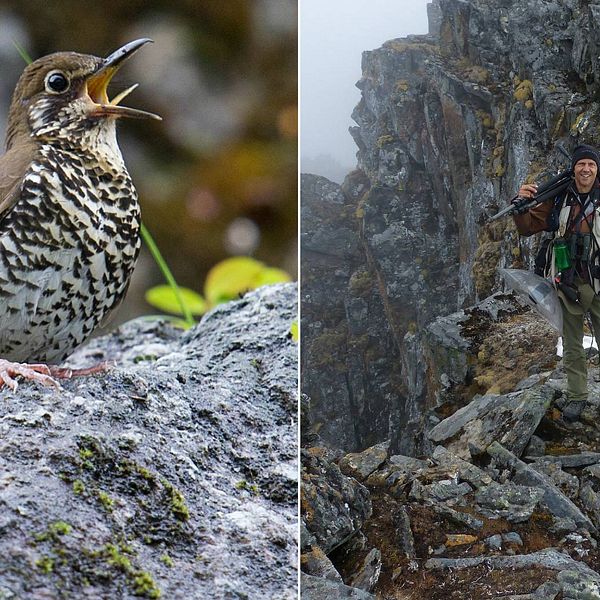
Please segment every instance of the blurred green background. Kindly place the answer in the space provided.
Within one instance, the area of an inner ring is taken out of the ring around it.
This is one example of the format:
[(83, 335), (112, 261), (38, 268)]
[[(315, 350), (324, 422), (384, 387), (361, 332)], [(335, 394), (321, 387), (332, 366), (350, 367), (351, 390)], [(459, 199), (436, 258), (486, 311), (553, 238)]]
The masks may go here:
[[(133, 38), (149, 37), (155, 41), (133, 57), (114, 79), (108, 92), (111, 97), (133, 83), (141, 83), (124, 104), (162, 115), (163, 122), (121, 121), (119, 143), (141, 200), (143, 221), (154, 237), (179, 284), (201, 292), (207, 271), (219, 261), (233, 255), (248, 255), (297, 275), (297, 0), (109, 0), (101, 3), (76, 0), (46, 1), (0, 0), (0, 63), (3, 69), (0, 84), (0, 135), (2, 144), (10, 97), (24, 64), (13, 43), (18, 42), (34, 59), (52, 52), (66, 50), (105, 56)], [(163, 282), (158, 268), (144, 248), (126, 301), (115, 319), (120, 322), (141, 314), (156, 313), (143, 299), (144, 290)]]

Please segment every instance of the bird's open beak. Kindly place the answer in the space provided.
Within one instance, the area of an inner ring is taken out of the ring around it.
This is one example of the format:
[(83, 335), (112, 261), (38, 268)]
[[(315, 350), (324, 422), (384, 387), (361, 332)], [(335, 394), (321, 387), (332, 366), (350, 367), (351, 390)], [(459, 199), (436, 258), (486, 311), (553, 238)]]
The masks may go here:
[(140, 118), (148, 118), (158, 120), (162, 120), (160, 116), (152, 113), (119, 105), (120, 102), (136, 88), (138, 84), (133, 85), (110, 100), (107, 93), (108, 85), (115, 74), (125, 61), (144, 45), (153, 41), (144, 37), (126, 44), (108, 56), (100, 67), (86, 82), (87, 94), (95, 105), (91, 113), (92, 116), (106, 116)]

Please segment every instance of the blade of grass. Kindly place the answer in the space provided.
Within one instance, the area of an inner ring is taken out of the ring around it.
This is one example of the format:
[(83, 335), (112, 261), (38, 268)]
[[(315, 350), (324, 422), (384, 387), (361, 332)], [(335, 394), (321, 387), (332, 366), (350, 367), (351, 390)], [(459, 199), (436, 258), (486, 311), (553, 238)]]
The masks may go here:
[(13, 39), (13, 44), (19, 54), (27, 64), (30, 64), (34, 61), (32, 59), (27, 52), (17, 41)]
[(142, 223), (141, 228), (141, 235), (167, 283), (171, 287), (179, 305), (187, 325), (194, 326), (195, 322), (190, 310), (183, 298), (179, 288), (167, 264), (147, 228)]

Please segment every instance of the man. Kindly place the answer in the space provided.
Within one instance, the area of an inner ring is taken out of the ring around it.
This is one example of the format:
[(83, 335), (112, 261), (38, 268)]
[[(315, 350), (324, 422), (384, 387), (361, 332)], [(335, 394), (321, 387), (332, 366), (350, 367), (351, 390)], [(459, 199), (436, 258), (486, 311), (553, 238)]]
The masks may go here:
[[(568, 403), (563, 410), (563, 419), (571, 422), (578, 419), (587, 399), (587, 360), (583, 346), (584, 316), (589, 311), (596, 340), (600, 334), (600, 220), (600, 182), (598, 178), (600, 155), (592, 146), (580, 145), (575, 148), (572, 158), (573, 181), (566, 191), (554, 198), (537, 205), (524, 214), (513, 215), (519, 234), (527, 236), (543, 231), (555, 232), (548, 251), (545, 275), (552, 275), (558, 290), (563, 316), (563, 361), (567, 379), (567, 393)], [(522, 184), (517, 197), (532, 198), (537, 192), (537, 184)]]

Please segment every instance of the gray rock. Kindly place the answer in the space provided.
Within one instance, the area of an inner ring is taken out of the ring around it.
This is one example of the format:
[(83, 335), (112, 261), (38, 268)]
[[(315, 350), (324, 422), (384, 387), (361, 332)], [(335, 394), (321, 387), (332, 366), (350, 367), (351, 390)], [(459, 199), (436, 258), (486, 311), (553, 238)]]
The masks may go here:
[(371, 474), (365, 482), (366, 485), (376, 487), (381, 486), (393, 488), (392, 493), (400, 492), (404, 486), (414, 479), (421, 472), (429, 466), (429, 462), (399, 455), (394, 455), (382, 466)]
[(585, 468), (582, 473), (582, 479), (588, 482), (592, 483), (596, 485), (600, 485), (600, 465), (595, 464)]
[(567, 600), (594, 600), (600, 597), (600, 576), (596, 573), (591, 574), (586, 572), (582, 572), (578, 570), (566, 570), (559, 573), (557, 578), (562, 589), (563, 597)]
[(545, 462), (557, 464), (563, 468), (579, 468), (600, 463), (600, 453), (592, 452), (585, 452), (578, 454), (570, 454), (558, 456), (548, 455), (543, 456), (543, 460), (537, 457), (532, 455), (531, 458), (537, 462), (541, 460)]
[(377, 441), (391, 438), (390, 424), (400, 422), (401, 400), (395, 391), (402, 367), (398, 343), (388, 325), (384, 303), (376, 272), (366, 261), (358, 229), (357, 206), (363, 196), (369, 193), (370, 184), (364, 173), (356, 172), (348, 177), (345, 185), (341, 186), (316, 175), (303, 174), (301, 178), (301, 203), (302, 305), (303, 391), (311, 398), (310, 418), (325, 443), (350, 452), (360, 452)]
[(559, 536), (562, 536), (577, 530), (577, 526), (576, 522), (572, 519), (567, 517), (554, 517), (553, 524), (550, 530), (553, 534), (554, 533)]
[(505, 533), (501, 535), (503, 542), (509, 544), (515, 544), (521, 546), (523, 545), (523, 541), (521, 537), (518, 533), (514, 532), (508, 532), (510, 533)]
[(472, 488), (465, 482), (458, 484), (450, 480), (444, 480), (428, 485), (424, 486), (423, 491), (425, 497), (430, 498), (437, 501), (458, 500), (467, 494), (472, 493)]
[(596, 526), (600, 528), (600, 495), (596, 492), (589, 483), (583, 484), (579, 493), (579, 498), (587, 514)]
[(540, 382), (542, 378), (540, 374), (534, 373), (521, 381), (515, 386), (514, 391), (519, 391), (527, 389), (533, 387)]
[(493, 442), (497, 441), (519, 457), (522, 453), (554, 397), (554, 390), (546, 385), (537, 388), (529, 389), (522, 392), (503, 396), (499, 395), (487, 395), (473, 401), (440, 423), (429, 432), (429, 439), (437, 443), (444, 443), (447, 449), (461, 458), (468, 460), (471, 454), (469, 447), (472, 446), (482, 452)]
[(529, 465), (538, 472), (547, 475), (564, 494), (572, 500), (576, 499), (579, 493), (579, 479), (574, 475), (569, 474), (562, 470), (560, 462), (548, 461), (544, 459), (539, 459)]
[(435, 512), (448, 518), (459, 525), (465, 526), (475, 531), (480, 531), (483, 527), (483, 521), (467, 513), (462, 512), (453, 509), (444, 504), (435, 504), (433, 508)]
[(489, 549), (493, 551), (496, 550), (500, 550), (502, 547), (503, 537), (499, 534), (497, 534), (492, 536), (485, 539), (484, 542)]
[(314, 546), (311, 550), (303, 553), (301, 557), (301, 566), (304, 573), (317, 577), (326, 579), (340, 583), (344, 583), (342, 578), (330, 559), (318, 546)]
[(424, 460), (417, 459), (413, 457), (409, 457), (395, 454), (389, 457), (389, 462), (391, 466), (402, 468), (400, 469), (412, 472), (416, 472), (429, 466), (428, 462)]
[(375, 596), (363, 590), (355, 588), (342, 584), (302, 573), (300, 582), (301, 596), (302, 600), (363, 600), (375, 600)]
[(354, 479), (343, 475), (336, 464), (327, 462), (315, 454), (303, 449), (301, 453), (302, 461), (302, 480), (304, 519), (308, 530), (314, 537), (321, 548), (327, 554), (350, 539), (362, 526), (365, 520), (369, 518), (372, 512), (371, 500), (368, 490)]
[(419, 501), (424, 499), (426, 495), (426, 490), (424, 485), (418, 480), (414, 480), (412, 483), (409, 494), (409, 499)]
[(393, 521), (395, 526), (397, 538), (399, 542), (399, 550), (410, 560), (416, 558), (416, 554), (413, 536), (409, 516), (404, 506), (400, 506), (398, 512), (393, 515)]
[(513, 479), (514, 483), (533, 484), (544, 493), (541, 504), (557, 517), (567, 517), (573, 519), (578, 526), (583, 527), (595, 532), (595, 527), (587, 516), (583, 514), (575, 504), (561, 492), (547, 476), (534, 470), (498, 443), (496, 441), (488, 447), (487, 453), (500, 465), (514, 470)]
[(454, 455), (442, 446), (437, 446), (434, 451), (432, 457), (437, 465), (451, 471), (455, 472), (458, 478), (468, 483), (477, 488), (491, 484), (492, 478), (486, 472), (469, 462)]
[(544, 456), (545, 452), (546, 443), (539, 436), (533, 435), (530, 439), (529, 443), (525, 449), (525, 454), (528, 458), (532, 458)]
[(309, 549), (314, 544), (316, 544), (316, 540), (314, 536), (309, 532), (303, 520), (301, 520), (300, 527), (300, 547), (301, 553)]
[(561, 592), (561, 587), (558, 583), (554, 582), (546, 582), (536, 589), (536, 590), (532, 595), (532, 600), (555, 600), (556, 596)]
[(475, 498), (481, 514), (493, 518), (502, 517), (513, 523), (523, 522), (529, 519), (544, 494), (543, 490), (530, 486), (516, 485), (510, 482), (503, 484), (492, 482), (491, 484), (476, 491)]
[(346, 542), (343, 545), (339, 550), (340, 552), (348, 557), (353, 557), (360, 554), (365, 554), (368, 552), (367, 548), (370, 547), (368, 539), (362, 530), (359, 530)]
[(372, 473), (386, 461), (390, 442), (388, 441), (367, 449), (360, 453), (352, 453), (347, 455), (340, 459), (338, 465), (341, 471), (346, 475), (353, 477), (362, 482)]
[(574, 560), (569, 556), (554, 549), (545, 549), (534, 553), (510, 556), (481, 556), (470, 558), (461, 558), (457, 559), (439, 558), (429, 559), (425, 564), (426, 569), (465, 569), (484, 564), (490, 568), (501, 569), (543, 568), (558, 571), (575, 571), (592, 582), (600, 582), (600, 575), (593, 570), (584, 563)]
[(372, 591), (379, 579), (382, 567), (381, 554), (377, 548), (373, 548), (360, 563), (354, 573), (350, 574), (348, 578), (348, 584), (352, 587), (362, 589), (368, 592)]
[(297, 346), (288, 335), (295, 316), (296, 287), (290, 284), (259, 289), (206, 315), (199, 325), (183, 333), (160, 321), (139, 319), (93, 341), (70, 359), (70, 364), (93, 364), (110, 357), (117, 365), (102, 374), (64, 381), (61, 391), (21, 382), (17, 395), (4, 387), (0, 392), (0, 513), (12, 521), (0, 534), (0, 589), (10, 590), (16, 598), (55, 598), (60, 596), (133, 599), (142, 593), (149, 597), (159, 592), (166, 598), (269, 597), (291, 598), (296, 586), (297, 520), (297, 374)]

